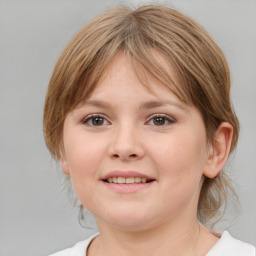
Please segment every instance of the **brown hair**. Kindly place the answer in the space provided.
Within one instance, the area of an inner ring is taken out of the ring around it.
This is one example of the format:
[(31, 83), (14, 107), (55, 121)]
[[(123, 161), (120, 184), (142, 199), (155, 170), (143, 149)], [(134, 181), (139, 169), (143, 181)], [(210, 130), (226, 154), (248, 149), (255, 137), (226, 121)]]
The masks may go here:
[[(65, 118), (82, 100), (90, 96), (97, 85), (99, 80), (113, 58), (120, 52), (124, 52), (136, 68), (133, 68), (142, 82), (142, 71), (150, 74), (160, 81), (176, 95), (179, 99), (188, 104), (192, 104), (199, 109), (203, 117), (209, 143), (213, 142), (214, 133), (222, 122), (229, 122), (233, 127), (233, 138), (231, 148), (231, 153), (237, 144), (239, 129), (239, 123), (230, 103), (230, 74), (227, 62), (221, 50), (205, 30), (193, 20), (176, 10), (164, 6), (149, 5), (133, 10), (124, 6), (114, 8), (102, 14), (85, 26), (71, 41), (61, 55), (54, 69), (50, 80), (44, 108), (44, 135), (47, 146), (54, 158), (59, 159), (62, 139), (62, 131)], [(227, 189), (233, 189), (223, 171), (213, 179), (205, 178), (201, 191), (198, 207), (198, 218), (204, 223), (217, 216), (227, 200)], [(153, 53), (157, 51), (176, 69), (178, 79), (174, 81), (170, 75), (167, 66)]]

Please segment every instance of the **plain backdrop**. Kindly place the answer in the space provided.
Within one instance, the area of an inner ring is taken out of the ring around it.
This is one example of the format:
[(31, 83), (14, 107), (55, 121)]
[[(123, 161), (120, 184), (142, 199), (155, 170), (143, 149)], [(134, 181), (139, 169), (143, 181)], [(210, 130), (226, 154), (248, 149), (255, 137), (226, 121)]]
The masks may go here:
[(236, 212), (229, 211), (227, 219), (218, 225), (218, 229), (228, 229), (233, 236), (256, 245), (256, 172), (255, 168), (256, 148), (256, 1), (248, 0), (201, 0), (145, 1), (83, 0), (67, 0), (63, 1), (51, 0), (46, 1), (36, 0), (27, 1), (23, 0), (1, 0), (0, 5), (0, 138), (0, 256), (42, 256), (70, 246), (96, 232), (96, 228), (89, 229), (82, 228), (78, 222), (78, 209), (73, 208), (67, 193), (63, 188), (63, 175), (59, 167), (51, 158), (44, 144), (42, 129), (42, 116), (45, 93), (52, 70), (58, 57), (65, 46), (75, 33), (94, 16), (115, 5), (126, 3), (137, 5), (143, 3), (167, 3), (191, 16), (206, 28), (222, 48), (230, 64), (232, 80), (232, 100), (241, 124), (241, 131), (239, 145), (228, 166), (228, 170), (235, 181), (242, 208), (240, 215), (235, 219)]

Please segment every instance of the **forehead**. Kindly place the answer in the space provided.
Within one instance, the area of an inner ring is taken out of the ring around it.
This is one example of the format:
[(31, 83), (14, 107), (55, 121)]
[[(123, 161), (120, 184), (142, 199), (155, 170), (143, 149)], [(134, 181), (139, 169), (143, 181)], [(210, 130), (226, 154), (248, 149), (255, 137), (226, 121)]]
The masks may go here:
[[(100, 79), (99, 83), (90, 96), (82, 104), (97, 106), (103, 108), (107, 108), (118, 104), (122, 101), (128, 103), (133, 102), (133, 105), (138, 105), (143, 108), (152, 108), (170, 104), (184, 110), (188, 107), (176, 97), (177, 96), (167, 87), (153, 76), (147, 72), (142, 72), (138, 74), (136, 67), (132, 65), (128, 57), (123, 54), (118, 54), (113, 60), (106, 70), (104, 74)], [(171, 76), (175, 78), (175, 73), (172, 67), (168, 67)]]
[[(170, 95), (170, 93), (178, 98), (182, 102), (187, 104), (185, 97), (181, 95), (184, 90), (183, 85), (179, 78), (178, 73), (174, 65), (171, 64), (164, 55), (159, 52), (152, 50), (148, 57), (148, 59), (151, 55), (151, 65), (147, 65), (149, 61), (144, 61), (128, 54), (124, 52), (120, 52), (116, 54), (108, 64), (104, 70), (93, 90), (91, 94), (99, 93), (103, 93), (102, 88), (108, 86), (110, 90), (113, 85), (113, 80), (121, 86), (122, 85), (131, 86), (131, 84), (141, 84), (143, 88), (153, 95), (157, 96), (161, 94), (160, 90), (161, 91)], [(129, 83), (126, 83), (127, 78), (129, 79)], [(114, 88), (112, 93), (115, 93)]]
[[(137, 87), (137, 90), (146, 90), (153, 94), (158, 95), (160, 91), (160, 87), (167, 87), (154, 76), (152, 71), (150, 72), (138, 62), (128, 56), (124, 52), (120, 52), (112, 59), (105, 69), (98, 82), (94, 89), (92, 94), (99, 94), (104, 93), (104, 89), (108, 88), (109, 90), (113, 89), (112, 93), (115, 93), (116, 84), (118, 84), (118, 87), (129, 87), (133, 85), (142, 85), (139, 87)], [(170, 77), (172, 77), (174, 81), (176, 81), (174, 69), (169, 65), (168, 70)], [(165, 67), (167, 70), (167, 63), (165, 63)], [(165, 88), (166, 92), (171, 90)]]

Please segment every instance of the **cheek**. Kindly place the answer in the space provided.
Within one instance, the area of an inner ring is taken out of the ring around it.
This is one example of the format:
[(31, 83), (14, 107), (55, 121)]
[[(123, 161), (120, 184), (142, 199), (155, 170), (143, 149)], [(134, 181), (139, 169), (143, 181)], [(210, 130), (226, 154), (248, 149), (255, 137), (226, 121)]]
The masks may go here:
[(97, 174), (95, 170), (97, 169), (97, 165), (102, 157), (103, 147), (101, 140), (93, 139), (88, 136), (81, 136), (77, 133), (78, 134), (73, 134), (66, 137), (65, 146), (65, 150), (67, 162), (69, 169), (70, 174), (73, 181), (73, 183), (86, 183), (88, 177), (95, 176)]
[(94, 199), (95, 194), (91, 192), (97, 187), (97, 182), (99, 177), (99, 173), (97, 171), (99, 168), (100, 161), (102, 157), (103, 147), (100, 141), (97, 141), (97, 139), (83, 138), (75, 136), (67, 137), (66, 144), (66, 150), (67, 162), (72, 183), (75, 192), (80, 201), (90, 210), (90, 204)]
[(159, 174), (164, 180), (168, 177), (168, 181), (173, 187), (175, 184), (194, 183), (193, 180), (196, 182), (201, 178), (206, 158), (205, 149), (206, 151), (205, 141), (202, 139), (198, 140), (195, 136), (191, 136), (185, 132), (181, 132), (176, 134), (169, 139), (164, 141), (156, 147), (153, 154), (155, 155), (154, 159), (158, 169), (160, 170)]

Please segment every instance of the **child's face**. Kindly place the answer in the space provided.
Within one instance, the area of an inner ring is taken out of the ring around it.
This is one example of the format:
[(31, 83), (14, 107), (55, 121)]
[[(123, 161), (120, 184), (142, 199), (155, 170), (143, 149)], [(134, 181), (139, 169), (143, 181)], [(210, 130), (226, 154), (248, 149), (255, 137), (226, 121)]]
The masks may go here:
[[(202, 175), (207, 166), (208, 156), (206, 133), (202, 117), (197, 109), (186, 105), (179, 101), (177, 97), (158, 82), (152, 78), (148, 79), (153, 93), (149, 92), (138, 80), (125, 56), (119, 55), (112, 64), (90, 98), (80, 107), (76, 109), (68, 115), (65, 121), (63, 134), (64, 154), (61, 160), (63, 170), (66, 174), (70, 174), (74, 188), (81, 202), (94, 214), (99, 225), (109, 225), (125, 229), (144, 229), (163, 224), (169, 221), (181, 219), (189, 221), (196, 218), (197, 203), (201, 186)], [(146, 183), (126, 184), (107, 183), (106, 178), (120, 177), (117, 182), (124, 182), (126, 177), (128, 182), (138, 182), (145, 176), (150, 182)]]

